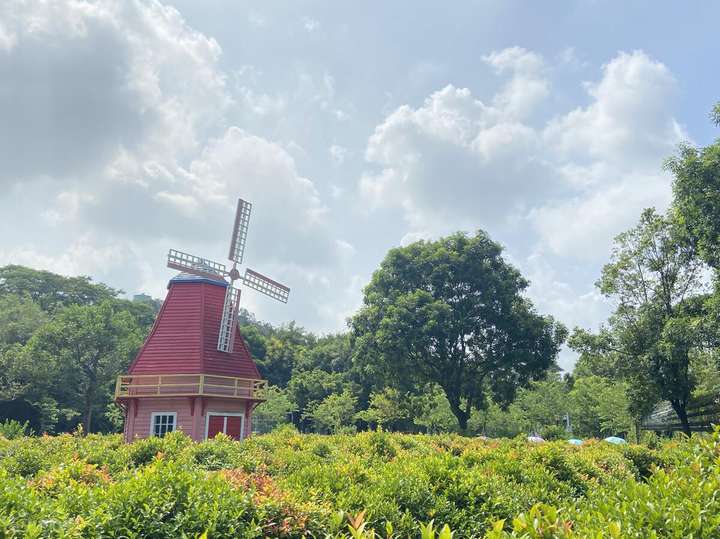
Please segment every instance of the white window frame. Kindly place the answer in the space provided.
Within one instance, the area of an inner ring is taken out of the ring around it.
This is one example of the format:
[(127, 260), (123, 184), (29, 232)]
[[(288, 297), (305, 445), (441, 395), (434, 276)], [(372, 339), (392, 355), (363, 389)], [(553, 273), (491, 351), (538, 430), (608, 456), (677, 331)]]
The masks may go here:
[[(206, 415), (204, 437), (205, 441), (208, 439), (209, 427), (209, 422), (210, 416), (223, 416), (240, 417), (241, 421), (240, 440), (244, 439), (245, 429), (245, 416), (244, 412), (220, 412), (215, 411), (211, 412), (207, 412)], [(223, 428), (222, 432), (226, 435), (227, 425), (227, 419), (225, 419), (223, 424)]]
[(159, 416), (173, 416), (173, 427), (172, 431), (166, 431), (165, 435), (166, 434), (178, 430), (177, 417), (177, 412), (165, 411), (160, 411), (151, 413), (150, 428), (150, 436), (163, 437), (160, 435), (155, 433), (155, 418)]

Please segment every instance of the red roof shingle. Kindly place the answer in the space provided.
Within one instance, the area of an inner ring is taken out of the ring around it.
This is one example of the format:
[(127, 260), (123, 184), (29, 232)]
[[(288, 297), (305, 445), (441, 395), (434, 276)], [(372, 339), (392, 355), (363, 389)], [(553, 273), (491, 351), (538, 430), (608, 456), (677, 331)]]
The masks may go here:
[(211, 374), (245, 378), (260, 379), (260, 374), (237, 327), (233, 353), (218, 352), (217, 343), (227, 282), (182, 274), (170, 281), (168, 293), (149, 336), (129, 369), (129, 374)]

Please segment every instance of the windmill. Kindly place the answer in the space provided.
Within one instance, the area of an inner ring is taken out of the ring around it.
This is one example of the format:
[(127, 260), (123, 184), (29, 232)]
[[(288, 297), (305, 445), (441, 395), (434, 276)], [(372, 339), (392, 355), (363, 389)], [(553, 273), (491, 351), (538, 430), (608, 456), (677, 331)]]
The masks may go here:
[(252, 204), (242, 199), (238, 199), (236, 214), (228, 258), (232, 263), (232, 268), (228, 271), (225, 265), (214, 261), (172, 249), (168, 252), (167, 267), (184, 272), (213, 279), (223, 279), (228, 278), (230, 282), (226, 290), (217, 347), (219, 351), (229, 353), (233, 351), (240, 296), (240, 289), (234, 286), (235, 280), (282, 303), (287, 303), (290, 289), (283, 285), (249, 268), (245, 269), (243, 276), (236, 267), (242, 263), (247, 236)]

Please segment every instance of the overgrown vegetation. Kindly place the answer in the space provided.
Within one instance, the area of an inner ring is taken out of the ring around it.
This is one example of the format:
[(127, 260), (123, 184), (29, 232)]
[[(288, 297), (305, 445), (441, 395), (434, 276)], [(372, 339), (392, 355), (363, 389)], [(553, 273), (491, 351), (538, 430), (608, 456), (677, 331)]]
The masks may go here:
[(198, 445), (179, 432), (124, 445), (118, 435), (20, 437), (11, 441), (0, 437), (0, 536), (7, 537), (231, 537), (448, 537), (528, 537), (712, 537), (720, 523), (720, 435), (666, 443), (657, 450), (637, 445), (617, 446), (593, 440), (578, 448), (561, 441), (534, 445), (522, 440), (487, 440), (450, 435), (407, 435), (379, 432), (329, 436), (305, 435), (288, 428), (269, 434), (238, 443), (221, 436)]

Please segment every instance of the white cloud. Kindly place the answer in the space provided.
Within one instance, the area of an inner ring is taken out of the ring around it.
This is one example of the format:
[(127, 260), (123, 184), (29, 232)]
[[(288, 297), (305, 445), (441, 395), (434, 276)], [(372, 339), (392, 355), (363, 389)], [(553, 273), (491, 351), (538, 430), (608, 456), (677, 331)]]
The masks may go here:
[(262, 28), (266, 26), (267, 20), (265, 16), (259, 13), (255, 12), (250, 12), (248, 15), (248, 21), (251, 26), (258, 28)]
[[(94, 4), (62, 0), (34, 3), (13, 0), (0, 5), (0, 77), (4, 82), (0, 98), (0, 179), (21, 197), (34, 193), (42, 220), (21, 219), (35, 224), (35, 234), (13, 234), (13, 242), (3, 242), (0, 263), (20, 263), (68, 274), (87, 273), (134, 292), (141, 287), (161, 296), (169, 272), (164, 267), (163, 254), (171, 246), (224, 261), (238, 195), (254, 203), (247, 253), (252, 266), (294, 286), (300, 276), (315, 275), (312, 286), (323, 288), (317, 295), (330, 305), (335, 294), (329, 283), (355, 255), (352, 243), (336, 237), (328, 221), (328, 210), (313, 181), (299, 172), (294, 156), (280, 144), (229, 124), (230, 115), (281, 118), (288, 104), (303, 101), (334, 115), (335, 80), (329, 73), (304, 79), (294, 94), (265, 92), (258, 85), (263, 73), (255, 68), (241, 71), (231, 86), (219, 64), (221, 49), (215, 40), (190, 27), (176, 10), (153, 0), (103, 1)], [(324, 328), (335, 325), (335, 317), (323, 314), (313, 302), (313, 290), (301, 290), (293, 307)], [(260, 301), (258, 315), (277, 312)], [(276, 315), (286, 319), (294, 317), (293, 311)], [(265, 24), (265, 19), (251, 16), (256, 25)], [(295, 142), (285, 146), (303, 152)]]
[[(618, 233), (634, 224), (643, 208), (653, 206), (663, 210), (669, 204), (671, 197), (670, 177), (662, 171), (662, 163), (687, 136), (672, 115), (672, 101), (677, 84), (667, 68), (642, 52), (629, 53), (621, 53), (603, 67), (603, 76), (598, 83), (586, 85), (592, 101), (587, 107), (576, 109), (551, 121), (544, 130), (543, 139), (556, 164), (557, 171), (577, 190), (562, 199), (549, 201), (531, 212), (531, 218), (544, 242), (557, 253), (595, 258), (608, 252), (612, 238)], [(594, 249), (583, 247), (590, 244)]]
[(658, 173), (645, 176), (636, 174), (619, 174), (614, 182), (612, 174), (606, 177), (607, 181), (577, 196), (552, 202), (531, 211), (530, 218), (544, 243), (555, 253), (593, 261), (601, 260), (607, 257), (614, 236), (637, 223), (641, 209), (648, 207), (665, 208), (670, 204), (671, 196), (670, 178)]
[(513, 47), (498, 51), (483, 57), (484, 61), (495, 68), (497, 73), (511, 72), (512, 76), (501, 91), (493, 99), (493, 104), (507, 117), (521, 118), (533, 111), (536, 106), (549, 95), (549, 84), (544, 75), (545, 63), (542, 57), (538, 54), (519, 47)]
[(40, 3), (11, 0), (0, 6), (0, 17), (8, 28), (2, 35), (15, 35), (15, 46), (0, 56), (0, 79), (4, 80), (0, 100), (0, 162), (4, 163), (0, 176), (13, 181), (23, 181), (42, 176), (95, 179), (105, 166), (124, 151), (132, 153), (137, 160), (147, 157), (173, 159), (184, 151), (194, 149), (202, 130), (218, 119), (229, 102), (225, 89), (225, 76), (215, 67), (221, 50), (215, 41), (188, 27), (177, 11), (154, 2), (131, 1), (90, 3), (55, 0)]
[[(582, 51), (613, 51), (612, 44), (592, 43), (564, 30), (553, 39), (576, 49), (537, 51), (513, 47), (492, 52), (492, 46), (520, 36), (508, 18), (483, 13), (489, 24), (510, 28), (501, 41), (485, 32), (481, 47), (455, 47), (452, 55), (438, 54), (463, 34), (448, 36), (448, 28), (460, 28), (438, 11), (430, 33), (426, 24), (408, 25), (381, 7), (376, 18), (346, 17), (346, 11), (326, 10), (316, 13), (280, 6), (245, 7), (229, 2), (221, 9), (188, 9), (186, 18), (157, 0), (44, 0), (40, 2), (0, 1), (0, 263), (17, 262), (73, 273), (90, 273), (114, 286), (161, 295), (172, 272), (163, 266), (168, 246), (224, 261), (236, 195), (255, 203), (246, 253), (251, 266), (292, 286), (291, 303), (279, 305), (245, 293), (242, 303), (273, 323), (294, 318), (314, 330), (342, 328), (342, 318), (359, 304), (361, 288), (390, 246), (481, 226), (511, 249), (519, 267), (534, 281), (530, 293), (539, 306), (571, 325), (598, 317), (590, 292), (611, 237), (634, 221), (641, 206), (667, 203), (670, 186), (659, 165), (684, 135), (670, 112), (676, 85), (668, 68), (641, 52), (616, 55), (601, 71)], [(364, 198), (358, 197), (350, 178), (361, 179)], [(584, 94), (578, 75), (592, 80)], [(354, 158), (365, 153), (367, 165)]]
[[(399, 243), (404, 244), (458, 230), (488, 229), (495, 238), (510, 239), (514, 262), (532, 282), (528, 292), (540, 311), (551, 313), (569, 326), (595, 327), (609, 312), (609, 306), (592, 286), (609, 252), (613, 236), (635, 224), (643, 207), (666, 208), (671, 198), (670, 179), (662, 170), (662, 162), (686, 136), (671, 112), (676, 83), (668, 68), (641, 52), (620, 53), (603, 67), (599, 81), (586, 84), (589, 103), (542, 123), (532, 122), (533, 112), (547, 96), (546, 67), (540, 55), (514, 47), (483, 57), (501, 76), (510, 73), (510, 80), (485, 102), (468, 90), (448, 86), (430, 95), (419, 107), (400, 106), (377, 126), (367, 142), (366, 160), (377, 169), (364, 172), (358, 186), (372, 207), (400, 208), (409, 226)], [(562, 356), (563, 367), (570, 367), (574, 358), (567, 350)]]
[(88, 234), (77, 239), (60, 250), (50, 251), (35, 245), (27, 245), (23, 247), (0, 250), (0, 264), (8, 263), (25, 265), (36, 268), (40, 268), (67, 275), (85, 275), (102, 276), (107, 274), (108, 269), (119, 266), (128, 265), (135, 255), (132, 246), (126, 243), (102, 244), (98, 245), (97, 239)]
[(281, 146), (233, 127), (220, 138), (212, 140), (197, 159), (191, 163), (188, 170), (190, 186), (195, 197), (207, 205), (207, 215), (216, 213), (218, 204), (228, 208), (234, 208), (235, 198), (239, 194), (253, 202), (255, 208), (252, 219), (253, 232), (260, 238), (253, 250), (265, 259), (277, 261), (288, 260), (303, 264), (324, 264), (335, 255), (336, 245), (327, 230), (326, 214), (328, 209), (321, 200), (313, 182), (298, 173), (294, 160)]
[[(500, 74), (511, 73), (511, 78), (487, 104), (472, 95), (470, 90), (449, 86), (432, 94), (417, 110), (405, 104), (386, 117), (368, 140), (366, 159), (381, 170), (363, 174), (359, 189), (376, 206), (401, 207), (414, 233), (418, 231), (444, 233), (456, 228), (486, 227), (496, 232), (530, 224), (537, 239), (558, 254), (596, 257), (603, 256), (613, 236), (634, 222), (644, 206), (666, 207), (670, 196), (669, 178), (662, 172), (662, 161), (685, 135), (670, 111), (676, 82), (666, 67), (641, 52), (620, 53), (604, 67), (599, 82), (586, 85), (591, 104), (560, 115), (539, 126), (522, 119), (546, 96), (545, 63), (538, 54), (514, 47), (483, 57)], [(583, 248), (583, 242), (591, 242), (597, 249)], [(517, 81), (537, 81), (527, 87)], [(526, 94), (515, 93), (525, 86)]]
[(85, 202), (92, 201), (92, 195), (76, 192), (61, 192), (55, 198), (55, 205), (52, 207), (43, 211), (41, 215), (51, 226), (57, 226), (67, 222), (73, 221), (77, 218), (81, 205)]
[(507, 113), (493, 105), (488, 105), (473, 97), (470, 90), (448, 86), (432, 94), (417, 110), (404, 104), (377, 126), (368, 142), (366, 157), (369, 162), (380, 167), (381, 171), (365, 173), (360, 182), (361, 192), (376, 205), (400, 206), (413, 227), (431, 228), (470, 222), (486, 226), (522, 215), (540, 193), (552, 193), (558, 184), (551, 175), (540, 150), (542, 141), (537, 131), (514, 118), (515, 110)]
[(639, 51), (631, 53), (621, 53), (603, 67), (603, 78), (598, 83), (585, 85), (593, 102), (585, 108), (578, 108), (552, 121), (545, 130), (544, 136), (549, 146), (563, 159), (580, 162), (599, 160), (618, 164), (627, 168), (650, 167), (658, 169), (658, 159), (673, 152), (677, 143), (686, 136), (668, 110), (676, 89), (676, 83), (668, 68)]
[(17, 35), (9, 32), (0, 21), (0, 51), (5, 51), (3, 52), (9, 53), (14, 46), (16, 45), (17, 41)]

